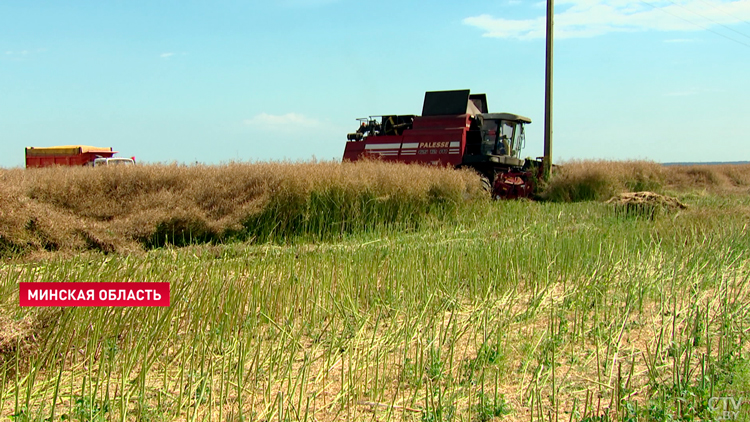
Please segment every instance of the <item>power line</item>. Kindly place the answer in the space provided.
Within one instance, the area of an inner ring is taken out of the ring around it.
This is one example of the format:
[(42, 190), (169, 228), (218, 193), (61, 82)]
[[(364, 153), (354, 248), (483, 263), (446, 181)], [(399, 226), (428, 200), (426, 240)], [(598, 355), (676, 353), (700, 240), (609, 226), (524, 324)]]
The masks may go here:
[(738, 20), (750, 26), (750, 22), (747, 21), (737, 17), (730, 13), (726, 11), (722, 8), (715, 5), (705, 0), (699, 0), (703, 3), (715, 9), (720, 11), (726, 15), (733, 18)]
[(746, 47), (750, 48), (750, 44), (741, 41), (727, 36), (713, 30), (708, 27), (704, 26), (675, 14), (661, 7), (656, 6), (652, 4), (645, 0), (638, 0), (642, 3), (646, 4), (655, 9), (658, 9), (664, 12), (680, 19), (684, 21), (699, 27), (710, 32), (727, 39), (742, 45)]
[(731, 28), (706, 16), (694, 11), (689, 9), (684, 6), (677, 3), (672, 0), (668, 0), (675, 5), (680, 7), (692, 13), (702, 17), (710, 21), (727, 29), (750, 39), (750, 36), (738, 31)]

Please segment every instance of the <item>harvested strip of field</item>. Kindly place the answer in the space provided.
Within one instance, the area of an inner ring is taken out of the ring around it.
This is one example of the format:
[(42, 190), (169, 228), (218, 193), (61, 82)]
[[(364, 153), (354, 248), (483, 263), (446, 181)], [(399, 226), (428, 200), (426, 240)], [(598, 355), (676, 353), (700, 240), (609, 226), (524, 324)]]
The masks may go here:
[[(408, 232), (373, 230), (326, 242), (207, 245), (159, 249), (133, 255), (93, 254), (49, 261), (12, 262), (0, 267), (0, 314), (20, 328), (10, 341), (28, 345), (0, 353), (0, 419), (58, 420), (65, 414), (69, 420), (236, 420), (365, 421), (488, 421), (502, 418), (515, 421), (714, 420), (707, 403), (711, 396), (736, 397), (750, 389), (750, 268), (749, 213), (737, 212), (750, 204), (748, 196), (731, 197), (696, 196), (686, 199), (690, 208), (663, 219), (620, 218), (609, 204), (595, 202), (568, 204), (521, 201), (478, 202), (460, 208), (454, 220), (421, 226)], [(65, 308), (51, 323), (43, 308), (18, 308), (18, 283), (31, 281), (124, 282), (170, 282), (173, 306), (166, 308)]]
[(483, 197), (477, 177), (470, 172), (381, 162), (329, 163), (282, 163), (230, 164), (219, 166), (137, 166), (133, 168), (53, 168), (0, 170), (0, 255), (31, 250), (76, 251), (92, 249), (108, 252), (129, 252), (170, 243), (179, 245), (235, 239), (282, 240), (291, 235), (304, 235), (316, 240), (386, 225), (408, 228), (419, 224), (428, 216), (444, 216), (454, 211), (458, 203)]

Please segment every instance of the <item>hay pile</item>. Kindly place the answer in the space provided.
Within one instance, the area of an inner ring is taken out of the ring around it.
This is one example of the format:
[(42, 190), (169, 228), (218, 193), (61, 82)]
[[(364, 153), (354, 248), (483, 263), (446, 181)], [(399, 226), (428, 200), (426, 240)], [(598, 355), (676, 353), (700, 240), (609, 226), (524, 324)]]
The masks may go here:
[(676, 198), (658, 194), (653, 192), (644, 191), (642, 192), (629, 192), (618, 195), (608, 200), (607, 203), (624, 206), (657, 206), (672, 209), (687, 209), (687, 206)]
[(644, 191), (642, 192), (627, 192), (613, 197), (606, 202), (615, 206), (615, 214), (622, 216), (640, 216), (652, 219), (661, 212), (669, 212), (686, 209), (688, 207), (676, 198), (659, 194), (652, 192)]

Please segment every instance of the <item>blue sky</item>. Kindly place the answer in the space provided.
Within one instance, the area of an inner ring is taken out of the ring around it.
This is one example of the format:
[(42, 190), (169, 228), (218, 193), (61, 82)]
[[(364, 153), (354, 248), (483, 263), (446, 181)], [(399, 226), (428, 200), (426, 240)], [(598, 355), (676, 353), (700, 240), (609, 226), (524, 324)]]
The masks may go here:
[[(542, 155), (544, 103), (544, 2), (508, 1), (382, 1), (377, 3), (346, 0), (80, 1), (2, 1), (0, 11), (0, 167), (23, 166), (23, 147), (74, 144), (110, 146), (143, 162), (217, 163), (231, 161), (341, 159), (347, 134), (357, 128), (356, 118), (380, 114), (419, 114), (425, 90), (467, 89), (488, 95), (490, 112), (512, 112), (530, 117), (525, 156)], [(646, 159), (658, 161), (750, 161), (750, 0), (557, 0), (556, 5), (554, 159)]]

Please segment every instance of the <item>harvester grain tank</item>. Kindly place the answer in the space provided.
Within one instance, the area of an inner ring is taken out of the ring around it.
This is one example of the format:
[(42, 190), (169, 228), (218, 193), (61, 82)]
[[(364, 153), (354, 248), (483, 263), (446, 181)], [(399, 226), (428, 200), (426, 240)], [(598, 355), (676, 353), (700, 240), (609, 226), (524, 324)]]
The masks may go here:
[(541, 161), (519, 158), (525, 143), (524, 125), (532, 123), (529, 118), (510, 113), (489, 113), (486, 94), (471, 94), (469, 90), (426, 92), (421, 115), (384, 115), (358, 119), (361, 125), (356, 132), (348, 134), (343, 160), (354, 161), (365, 158), (376, 158), (389, 161), (472, 168), (481, 175), (483, 186), (497, 198), (530, 197), (541, 166)]
[(126, 165), (131, 165), (135, 163), (135, 158), (113, 157), (118, 152), (109, 147), (105, 148), (81, 145), (68, 145), (64, 146), (44, 147), (27, 147), (25, 150), (26, 168), (57, 166), (87, 166)]

